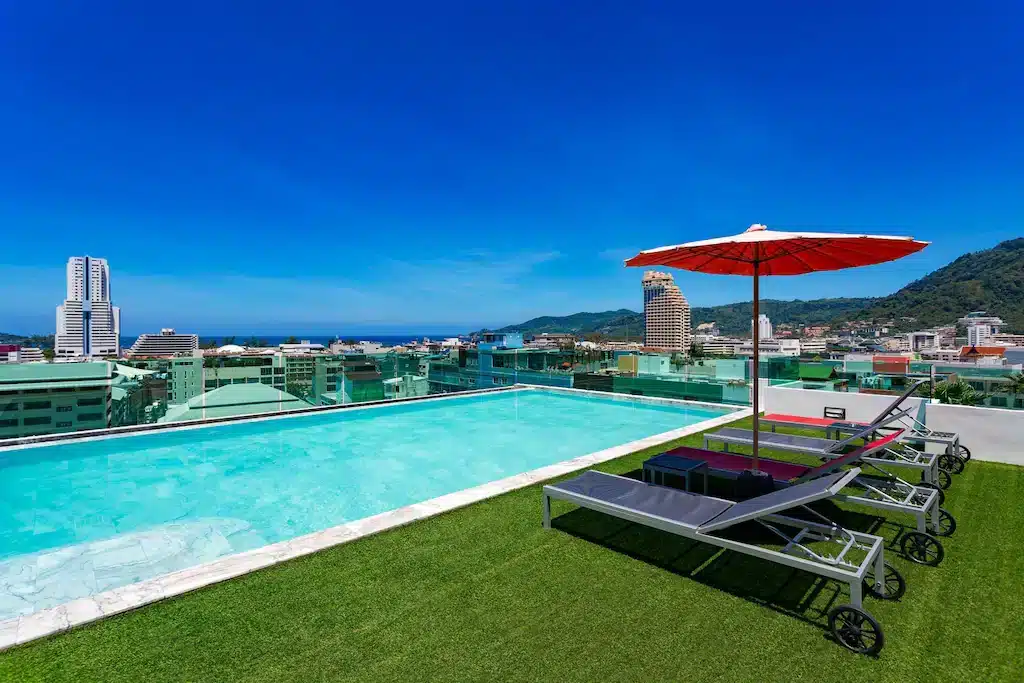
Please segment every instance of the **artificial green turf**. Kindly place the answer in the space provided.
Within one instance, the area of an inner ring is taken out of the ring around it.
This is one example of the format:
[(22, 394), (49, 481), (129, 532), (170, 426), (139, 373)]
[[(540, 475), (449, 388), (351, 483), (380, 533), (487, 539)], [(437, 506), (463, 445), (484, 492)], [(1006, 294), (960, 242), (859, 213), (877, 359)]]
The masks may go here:
[[(1024, 468), (972, 461), (954, 481), (945, 506), (958, 518), (958, 532), (945, 541), (947, 556), (940, 568), (917, 567), (893, 553), (889, 558), (905, 575), (909, 589), (901, 602), (865, 601), (885, 629), (886, 647), (877, 659), (851, 654), (830, 640), (823, 626), (828, 605), (845, 602), (845, 589), (802, 573), (612, 519), (555, 502), (556, 530), (542, 530), (540, 487), (535, 486), (121, 615), (0, 654), (0, 680), (23, 681), (538, 681), (993, 681), (1024, 680), (1024, 504)], [(873, 528), (892, 542), (912, 518), (886, 517), (845, 507), (844, 522)], [(646, 455), (636, 454), (600, 466), (608, 472), (636, 471)], [(700, 436), (683, 441), (698, 446)]]

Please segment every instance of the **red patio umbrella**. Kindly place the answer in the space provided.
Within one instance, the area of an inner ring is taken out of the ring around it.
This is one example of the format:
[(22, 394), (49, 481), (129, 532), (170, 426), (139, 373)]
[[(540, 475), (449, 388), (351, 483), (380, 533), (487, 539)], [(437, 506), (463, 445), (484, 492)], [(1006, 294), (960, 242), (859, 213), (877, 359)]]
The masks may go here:
[(753, 276), (753, 403), (754, 421), (753, 444), (754, 471), (757, 471), (759, 427), (759, 398), (758, 373), (759, 339), (757, 320), (759, 315), (759, 276), (764, 275), (795, 275), (819, 271), (831, 271), (892, 261), (923, 249), (929, 243), (905, 237), (825, 233), (773, 231), (756, 223), (740, 235), (693, 242), (643, 251), (625, 262), (626, 266), (660, 266), (713, 274), (729, 274)]

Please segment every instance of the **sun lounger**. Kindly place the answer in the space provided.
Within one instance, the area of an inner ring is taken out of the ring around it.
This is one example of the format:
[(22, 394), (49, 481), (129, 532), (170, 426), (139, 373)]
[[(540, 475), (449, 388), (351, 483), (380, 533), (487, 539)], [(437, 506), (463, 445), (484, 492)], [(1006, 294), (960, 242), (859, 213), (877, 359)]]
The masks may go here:
[(929, 380), (920, 380), (913, 383), (870, 423), (839, 420), (826, 417), (819, 418), (773, 413), (769, 413), (760, 418), (760, 424), (769, 426), (773, 432), (777, 426), (824, 430), (826, 438), (841, 439), (843, 435), (855, 433), (872, 424), (879, 430), (902, 428), (904, 432), (902, 440), (909, 446), (922, 451), (928, 442), (943, 445), (947, 457), (941, 459), (940, 466), (954, 473), (960, 473), (971, 456), (970, 450), (961, 444), (958, 433), (933, 430), (915, 417), (913, 408), (901, 408), (902, 404)]
[[(589, 471), (570, 480), (543, 486), (543, 523), (545, 528), (551, 528), (551, 499), (562, 500), (615, 517), (697, 541), (783, 565), (847, 584), (850, 592), (850, 603), (834, 607), (829, 613), (829, 627), (839, 643), (856, 652), (875, 655), (885, 644), (881, 626), (862, 606), (863, 590), (883, 599), (895, 599), (902, 595), (906, 585), (898, 572), (884, 560), (884, 539), (842, 528), (808, 507), (810, 503), (835, 496), (860, 473), (854, 468), (759, 496), (739, 503), (677, 490), (605, 473)], [(782, 549), (778, 550), (737, 540), (720, 533), (746, 522), (757, 522), (785, 541)], [(799, 507), (823, 523), (812, 522), (777, 514)], [(836, 554), (823, 554), (812, 549), (810, 543), (831, 542), (838, 548)]]
[[(952, 481), (949, 472), (939, 466), (940, 456), (912, 449), (898, 448), (891, 442), (886, 442), (884, 449), (870, 449), (870, 455), (863, 455), (859, 462), (868, 463), (885, 472), (885, 466), (901, 466), (921, 472), (922, 485), (945, 489), (949, 487)], [(870, 425), (842, 440), (838, 440), (772, 432), (762, 432), (759, 436), (759, 443), (762, 448), (817, 456), (828, 459), (838, 458), (859, 441), (868, 439), (874, 428)], [(753, 434), (751, 430), (735, 428), (724, 428), (716, 432), (704, 434), (704, 448), (709, 450), (712, 443), (721, 443), (727, 453), (730, 445), (752, 446)], [(865, 446), (880, 441), (888, 437), (879, 437), (872, 440), (867, 440)]]
[[(937, 566), (944, 558), (944, 548), (937, 536), (949, 536), (956, 530), (955, 518), (940, 506), (940, 491), (932, 488), (916, 486), (886, 473), (881, 476), (867, 475), (862, 469), (860, 475), (851, 481), (845, 492), (837, 493), (834, 498), (874, 508), (914, 515), (918, 530), (901, 535), (901, 547), (905, 556), (917, 563)], [(758, 470), (772, 477), (775, 488), (784, 488), (832, 474), (854, 463), (861, 462), (874, 451), (883, 449), (899, 436), (895, 433), (815, 467), (811, 467), (767, 458), (758, 458)], [(674, 456), (705, 461), (709, 476), (733, 478), (753, 467), (753, 458), (743, 455), (689, 447), (680, 447), (655, 457), (667, 461)]]

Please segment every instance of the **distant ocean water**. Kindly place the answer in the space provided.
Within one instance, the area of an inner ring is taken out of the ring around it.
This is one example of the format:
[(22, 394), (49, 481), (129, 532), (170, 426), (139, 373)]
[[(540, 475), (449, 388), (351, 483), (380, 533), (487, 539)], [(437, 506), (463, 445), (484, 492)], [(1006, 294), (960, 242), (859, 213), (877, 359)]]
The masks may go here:
[[(295, 335), (298, 339), (326, 345), (336, 338), (346, 339), (351, 338), (360, 341), (368, 341), (377, 342), (386, 346), (405, 344), (415, 341), (420, 341), (425, 337), (435, 340), (459, 336), (459, 333), (433, 334), (419, 334), (412, 333), (403, 335), (360, 334), (345, 335)], [(289, 336), (270, 335), (235, 335), (234, 343), (244, 345), (250, 338), (254, 336), (261, 341), (265, 341), (268, 346), (276, 346), (284, 342)], [(224, 335), (206, 336), (200, 335), (200, 346), (212, 341), (223, 346), (225, 338), (232, 335)], [(139, 337), (122, 335), (121, 340), (122, 348), (128, 349)]]

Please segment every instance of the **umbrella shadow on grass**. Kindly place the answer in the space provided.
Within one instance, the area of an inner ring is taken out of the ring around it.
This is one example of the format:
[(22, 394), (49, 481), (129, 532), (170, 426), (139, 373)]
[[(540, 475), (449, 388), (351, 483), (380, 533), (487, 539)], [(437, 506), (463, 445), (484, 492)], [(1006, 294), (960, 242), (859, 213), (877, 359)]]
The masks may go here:
[[(827, 613), (833, 607), (848, 601), (848, 594), (843, 585), (809, 573), (665, 532), (615, 518), (582, 507), (555, 517), (551, 526), (563, 532), (673, 573), (687, 580), (695, 581), (827, 630)], [(778, 539), (757, 524), (745, 524), (731, 531), (729, 538), (753, 544), (777, 545)]]

